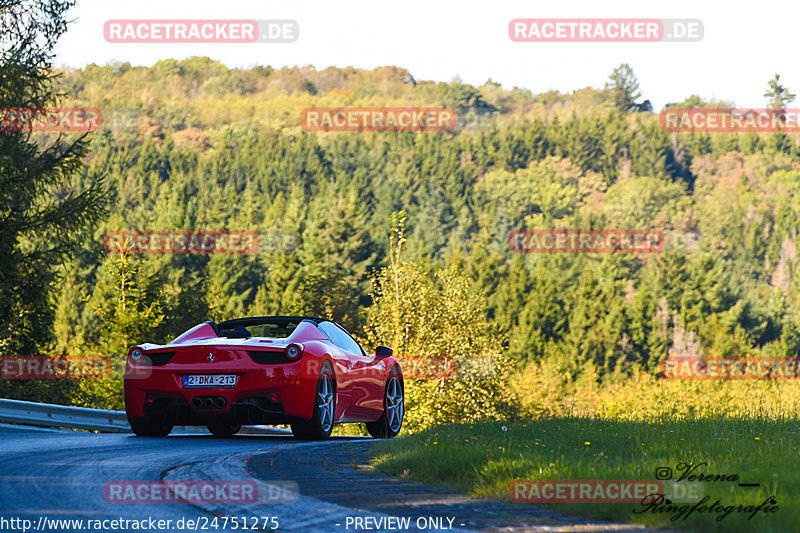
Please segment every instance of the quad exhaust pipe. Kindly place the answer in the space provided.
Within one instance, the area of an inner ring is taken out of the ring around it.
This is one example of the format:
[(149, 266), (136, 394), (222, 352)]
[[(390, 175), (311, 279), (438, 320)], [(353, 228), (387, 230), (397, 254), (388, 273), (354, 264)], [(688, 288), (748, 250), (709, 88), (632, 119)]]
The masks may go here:
[(200, 396), (193, 398), (192, 405), (195, 409), (202, 410), (219, 410), (223, 409), (227, 406), (227, 402), (225, 398), (220, 396)]

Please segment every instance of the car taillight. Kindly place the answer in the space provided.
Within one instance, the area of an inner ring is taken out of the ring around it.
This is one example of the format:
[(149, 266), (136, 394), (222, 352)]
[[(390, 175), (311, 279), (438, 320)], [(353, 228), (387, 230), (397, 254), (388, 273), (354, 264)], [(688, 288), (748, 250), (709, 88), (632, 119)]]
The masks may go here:
[(170, 362), (177, 352), (175, 351), (152, 351), (146, 352), (143, 348), (136, 346), (129, 351), (129, 360), (131, 364), (138, 366), (163, 366)]
[(132, 362), (137, 363), (141, 361), (143, 357), (143, 350), (137, 347), (135, 347), (130, 351), (129, 356)]
[(297, 361), (302, 355), (303, 349), (302, 345), (296, 344), (291, 344), (285, 348), (285, 353), (286, 357), (291, 361)]

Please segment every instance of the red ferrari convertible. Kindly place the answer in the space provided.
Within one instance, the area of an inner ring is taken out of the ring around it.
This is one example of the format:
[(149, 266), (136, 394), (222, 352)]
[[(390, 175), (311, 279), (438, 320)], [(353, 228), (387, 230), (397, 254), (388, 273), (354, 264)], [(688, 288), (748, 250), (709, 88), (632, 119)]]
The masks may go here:
[(126, 365), (124, 387), (127, 418), (134, 433), (140, 436), (167, 436), (175, 425), (205, 425), (216, 436), (233, 436), (244, 425), (269, 424), (290, 424), (294, 436), (301, 439), (327, 439), (336, 423), (365, 422), (370, 435), (377, 438), (395, 437), (401, 429), (404, 413), (404, 385), (402, 371), (390, 347), (378, 346), (373, 354), (367, 354), (344, 328), (332, 321), (308, 317), (274, 316), (230, 320), (216, 324), (210, 321), (197, 325), (166, 345), (140, 344), (130, 350)]

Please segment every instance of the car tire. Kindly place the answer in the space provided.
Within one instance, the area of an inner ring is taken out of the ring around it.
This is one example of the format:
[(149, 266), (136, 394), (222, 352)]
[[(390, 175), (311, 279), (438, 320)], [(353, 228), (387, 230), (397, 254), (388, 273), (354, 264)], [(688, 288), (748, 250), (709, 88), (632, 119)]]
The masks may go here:
[(147, 419), (129, 419), (130, 426), (135, 435), (142, 437), (166, 437), (173, 429), (173, 424), (161, 423)]
[(229, 423), (215, 423), (213, 424), (208, 424), (207, 427), (208, 429), (214, 436), (222, 438), (228, 438), (233, 436), (238, 433), (241, 429), (241, 425), (237, 424)]
[(329, 438), (333, 429), (336, 401), (335, 378), (330, 366), (326, 363), (323, 367), (318, 378), (314, 402), (314, 408), (311, 420), (295, 420), (290, 425), (294, 437), (300, 440), (325, 440)]
[(393, 372), (387, 380), (385, 387), (383, 405), (384, 403), (384, 410), (380, 418), (376, 421), (366, 423), (366, 427), (369, 434), (373, 437), (382, 439), (395, 437), (401, 431), (404, 414), (404, 385), (403, 378), (397, 373)]

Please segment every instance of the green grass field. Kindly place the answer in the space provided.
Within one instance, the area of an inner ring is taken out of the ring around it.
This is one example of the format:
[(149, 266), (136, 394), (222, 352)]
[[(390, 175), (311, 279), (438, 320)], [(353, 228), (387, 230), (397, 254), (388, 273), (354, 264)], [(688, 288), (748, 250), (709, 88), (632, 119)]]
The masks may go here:
[[(693, 471), (708, 474), (738, 474), (738, 481), (708, 481), (703, 484), (704, 495), (709, 496), (708, 506), (718, 499), (723, 506), (756, 506), (772, 495), (776, 497), (778, 509), (771, 514), (759, 513), (748, 521), (748, 513), (733, 512), (721, 519), (722, 513), (694, 512), (687, 518), (672, 519), (677, 513), (654, 513), (638, 503), (579, 503), (535, 504), (561, 513), (694, 531), (748, 531), (771, 532), (800, 531), (800, 469), (796, 466), (800, 455), (799, 422), (797, 418), (751, 417), (746, 418), (712, 417), (679, 420), (674, 418), (633, 421), (586, 417), (558, 417), (508, 423), (496, 422), (444, 425), (403, 438), (379, 443), (374, 450), (373, 464), (379, 471), (453, 489), (473, 496), (509, 499), (509, 484), (516, 479), (552, 480), (575, 479), (655, 479), (657, 467), (671, 467), (677, 478), (679, 462), (708, 463)], [(737, 483), (760, 483), (759, 487), (739, 487)]]

